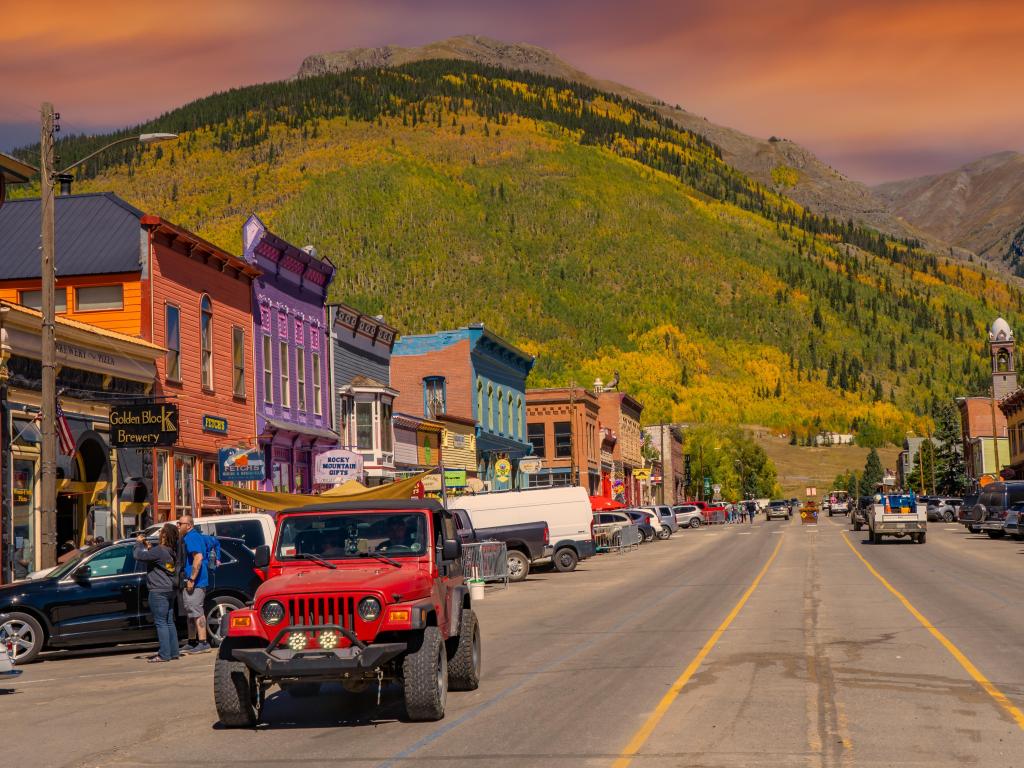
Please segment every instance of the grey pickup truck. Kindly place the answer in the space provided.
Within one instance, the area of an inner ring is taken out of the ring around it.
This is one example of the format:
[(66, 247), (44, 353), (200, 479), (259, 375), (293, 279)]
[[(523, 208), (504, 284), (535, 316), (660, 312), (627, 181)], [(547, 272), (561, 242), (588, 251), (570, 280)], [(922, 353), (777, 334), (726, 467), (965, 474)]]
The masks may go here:
[(526, 579), (530, 571), (531, 564), (539, 560), (550, 558), (553, 552), (550, 542), (549, 530), (546, 522), (541, 521), (484, 528), (474, 528), (472, 521), (466, 511), (461, 509), (451, 509), (459, 537), (463, 543), (490, 541), (503, 541), (506, 545), (508, 564), (508, 576), (510, 581), (517, 582)]

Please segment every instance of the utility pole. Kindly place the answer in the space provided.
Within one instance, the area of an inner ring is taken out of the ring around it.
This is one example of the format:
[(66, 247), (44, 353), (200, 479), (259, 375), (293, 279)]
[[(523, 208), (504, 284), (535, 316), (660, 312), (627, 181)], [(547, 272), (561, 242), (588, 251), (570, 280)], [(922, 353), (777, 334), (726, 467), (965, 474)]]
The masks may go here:
[[(1000, 463), (998, 437), (998, 432), (996, 418), (996, 400), (994, 382), (994, 374), (991, 389), (991, 404), (992, 426), (993, 443), (994, 461), (993, 465), (995, 474), (998, 475), (1001, 469)], [(982, 473), (984, 473), (984, 451), (982, 454)]]
[(55, 116), (52, 104), (42, 104), (40, 144), (41, 210), (41, 307), (42, 312), (41, 345), (42, 400), (41, 491), (39, 506), (40, 539), (40, 564), (43, 569), (56, 565), (56, 379), (55, 314), (55, 259), (54, 248), (55, 234), (54, 213), (55, 201), (53, 184)]
[(666, 487), (668, 472), (668, 463), (665, 452), (665, 434), (666, 424), (659, 425), (661, 441), (662, 484), (661, 485), (661, 504), (668, 504), (666, 496)]
[(570, 453), (570, 474), (571, 482), (578, 486), (581, 485), (578, 475), (578, 470), (575, 451), (576, 450), (575, 431), (576, 414), (575, 393), (575, 382), (571, 379), (570, 386)]

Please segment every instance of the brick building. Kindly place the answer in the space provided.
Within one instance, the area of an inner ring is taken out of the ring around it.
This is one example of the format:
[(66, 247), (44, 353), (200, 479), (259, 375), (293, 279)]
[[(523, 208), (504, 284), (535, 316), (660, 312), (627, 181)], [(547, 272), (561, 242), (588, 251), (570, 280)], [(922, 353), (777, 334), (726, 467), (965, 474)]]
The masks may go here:
[(652, 483), (656, 491), (656, 498), (659, 503), (674, 505), (683, 503), (686, 498), (683, 441), (682, 428), (678, 425), (655, 425), (643, 428), (650, 439), (651, 444), (661, 457), (660, 474), (663, 479), (660, 485), (653, 482), (653, 477), (657, 477), (658, 473), (652, 476)]
[(601, 432), (599, 426), (599, 406), (596, 394), (582, 387), (566, 388), (529, 389), (526, 394), (527, 410), (527, 437), (533, 448), (533, 455), (542, 459), (542, 469), (527, 480), (529, 487), (574, 485), (585, 487), (591, 495), (599, 494), (601, 481)]
[[(601, 426), (610, 428), (617, 438), (612, 453), (613, 464), (611, 482), (613, 496), (622, 498), (626, 504), (639, 504), (643, 502), (643, 483), (634, 476), (634, 471), (644, 466), (642, 450), (643, 442), (640, 423), (643, 405), (627, 393), (616, 391), (598, 391), (597, 395), (599, 406), (599, 419)], [(595, 390), (602, 389), (599, 384), (595, 384)]]
[(976, 480), (986, 474), (997, 474), (1012, 461), (1010, 440), (1006, 413), (998, 406), (1000, 400), (1013, 394), (1018, 389), (1015, 359), (1015, 338), (1012, 330), (1004, 319), (1000, 317), (993, 322), (988, 337), (992, 382), (989, 397), (968, 397), (956, 398), (960, 411), (965, 464), (968, 477)]

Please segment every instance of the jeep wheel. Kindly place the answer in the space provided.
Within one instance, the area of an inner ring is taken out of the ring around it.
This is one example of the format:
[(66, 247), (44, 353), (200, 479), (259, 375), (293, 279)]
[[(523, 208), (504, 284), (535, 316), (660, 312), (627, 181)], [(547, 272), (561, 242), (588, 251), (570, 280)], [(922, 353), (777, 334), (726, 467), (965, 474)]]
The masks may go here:
[(8, 640), (13, 644), (12, 660), (16, 665), (28, 663), (34, 660), (42, 650), (44, 645), (44, 632), (38, 621), (32, 616), (26, 613), (13, 612), (3, 615), (3, 622), (0, 626), (0, 650)]
[(526, 579), (529, 573), (530, 567), (530, 561), (527, 556), (520, 552), (515, 550), (507, 551), (507, 564), (509, 581), (514, 582), (520, 582)]
[(230, 639), (221, 644), (215, 664), (214, 679), (214, 694), (216, 710), (221, 723), (228, 727), (251, 727), (257, 723), (259, 716), (259, 703), (258, 686), (254, 677), (245, 664), (234, 660), (232, 652), (236, 646)]
[(481, 674), (482, 662), (479, 626), (474, 611), (470, 609), (463, 609), (461, 618), (460, 631), (458, 638), (450, 638), (447, 642), (449, 652), (448, 663), (448, 678), (450, 690), (469, 691), (478, 689)]
[(693, 517), (689, 523), (689, 528), (694, 529), (701, 527), (701, 517)]
[(553, 558), (553, 563), (556, 570), (563, 573), (574, 571), (577, 567), (578, 557), (575, 551), (569, 547), (563, 547), (556, 552)]
[(444, 717), (448, 680), (447, 654), (438, 627), (430, 626), (424, 630), (421, 645), (416, 652), (407, 654), (403, 661), (403, 691), (407, 715), (411, 721), (436, 721)]
[(286, 685), (280, 687), (291, 696), (295, 698), (311, 698), (319, 695), (321, 688), (321, 683), (294, 683)]

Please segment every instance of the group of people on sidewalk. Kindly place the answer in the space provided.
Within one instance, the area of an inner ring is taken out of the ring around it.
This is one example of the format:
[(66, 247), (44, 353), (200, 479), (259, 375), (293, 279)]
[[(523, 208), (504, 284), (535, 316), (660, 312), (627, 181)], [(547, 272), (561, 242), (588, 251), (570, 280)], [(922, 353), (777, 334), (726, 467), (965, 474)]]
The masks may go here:
[(747, 501), (742, 501), (729, 507), (727, 523), (742, 523), (744, 522), (753, 523), (757, 513), (757, 507), (755, 502)]
[[(149, 603), (159, 642), (159, 652), (147, 658), (150, 663), (168, 662), (179, 658), (180, 654), (196, 654), (210, 651), (204, 608), (206, 590), (209, 586), (210, 564), (206, 536), (195, 527), (192, 515), (184, 515), (175, 522), (165, 523), (159, 531), (157, 544), (151, 544), (142, 534), (137, 537), (134, 552), (135, 560), (146, 563)], [(188, 642), (180, 648), (174, 613), (179, 602), (182, 610), (187, 618)]]

